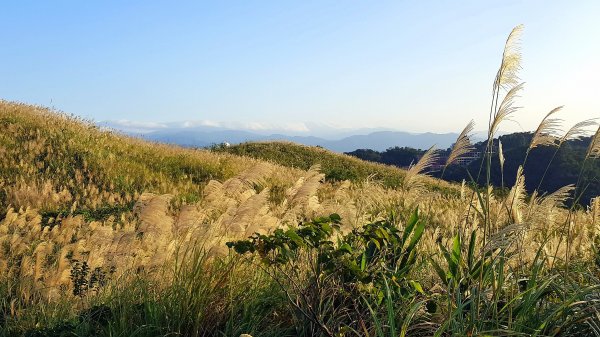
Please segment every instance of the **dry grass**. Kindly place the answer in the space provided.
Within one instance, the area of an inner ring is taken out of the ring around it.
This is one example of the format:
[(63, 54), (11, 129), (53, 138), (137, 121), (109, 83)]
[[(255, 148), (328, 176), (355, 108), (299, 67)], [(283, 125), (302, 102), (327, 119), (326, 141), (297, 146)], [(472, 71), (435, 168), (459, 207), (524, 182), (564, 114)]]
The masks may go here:
[[(427, 227), (419, 245), (420, 255), (442, 262), (439, 246), (449, 247), (470, 232), (483, 240), (473, 241), (474, 250), (482, 255), (510, 247), (509, 256), (513, 256), (500, 271), (516, 279), (540, 263), (552, 267), (589, 263), (595, 257), (600, 223), (600, 199), (595, 197), (589, 207), (580, 210), (564, 207), (576, 194), (578, 186), (566, 186), (548, 195), (527, 195), (522, 166), (508, 194), (498, 192), (491, 186), (476, 190), (426, 177), (425, 172), (436, 160), (436, 151), (433, 147), (408, 171), (365, 163), (355, 158), (335, 155), (325, 150), (280, 143), (272, 144), (276, 155), (289, 150), (288, 159), (300, 153), (311, 158), (295, 168), (237, 155), (156, 144), (100, 130), (87, 122), (39, 107), (0, 101), (0, 230), (0, 290), (7, 298), (0, 302), (0, 314), (35, 325), (36, 319), (27, 320), (32, 314), (75, 299), (77, 262), (116, 280), (142, 278), (152, 284), (151, 296), (178, 295), (175, 306), (186, 301), (185, 310), (199, 310), (209, 304), (215, 307), (198, 313), (207, 317), (194, 319), (194, 327), (203, 322), (224, 321), (233, 299), (225, 299), (227, 288), (241, 296), (250, 285), (243, 276), (260, 277), (246, 268), (240, 278), (232, 277), (235, 265), (211, 268), (213, 257), (228, 254), (225, 242), (298, 224), (304, 220), (337, 212), (342, 218), (344, 232), (372, 221), (387, 219), (405, 219), (417, 206)], [(487, 171), (489, 175), (494, 136), (501, 123), (514, 115), (516, 95), (522, 88), (518, 75), (521, 60), (517, 42), (522, 27), (516, 27), (508, 38), (495, 82), (488, 132)], [(584, 120), (559, 137), (559, 121), (551, 118), (556, 109), (547, 114), (535, 134), (529, 151), (541, 146), (560, 146), (564, 140), (581, 137), (593, 122)], [(461, 134), (450, 160), (463, 156), (470, 149), (469, 134), (473, 127), (471, 122)], [(421, 268), (418, 277), (428, 289), (443, 288), (430, 268)], [(199, 247), (208, 254), (189, 267), (176, 263)], [(585, 160), (595, 160), (600, 154), (600, 137), (596, 131)], [(91, 302), (73, 301), (66, 312), (83, 308)], [(199, 298), (196, 286), (215, 297)], [(97, 293), (97, 288), (81, 297), (91, 301)], [(385, 179), (372, 179), (371, 170), (381, 174)], [(246, 294), (248, 300), (261, 300)], [(168, 327), (181, 332), (181, 327)]]
[[(481, 208), (462, 193), (445, 193), (424, 189), (422, 172), (434, 154), (433, 150), (405, 174), (403, 188), (391, 189), (374, 182), (326, 182), (317, 165), (306, 171), (291, 169), (247, 158), (149, 143), (98, 130), (85, 123), (62, 116), (41, 108), (2, 102), (0, 119), (8, 131), (2, 136), (3, 208), (5, 215), (0, 223), (0, 258), (2, 279), (18, 280), (20, 293), (29, 299), (36, 291), (49, 298), (69, 297), (71, 260), (86, 261), (91, 268), (115, 269), (117, 274), (132, 270), (158, 271), (183, 245), (200, 240), (216, 254), (226, 254), (225, 241), (243, 238), (255, 232), (265, 233), (313, 217), (334, 213), (341, 215), (348, 229), (367, 222), (388, 217), (392, 210), (405, 214), (419, 205), (428, 221), (428, 232), (422, 246), (431, 254), (437, 251), (436, 241), (449, 241), (460, 223), (473, 229), (480, 228), (480, 218), (464, 224), (469, 207)], [(569, 195), (569, 188), (545, 197), (533, 196), (528, 203), (523, 187), (525, 177), (520, 176), (507, 198), (494, 198), (491, 190), (490, 221), (498, 229), (511, 222), (528, 224), (530, 241), (525, 256), (531, 259), (545, 240), (549, 241), (546, 248), (564, 257), (563, 225), (569, 213), (561, 205)], [(583, 257), (588, 254), (597, 225), (597, 205), (572, 217), (574, 242), (572, 256)], [(101, 207), (131, 202), (135, 203), (134, 208), (94, 219), (76, 211), (83, 209), (95, 210)], [(155, 164), (175, 161), (172, 167), (157, 169)], [(55, 217), (47, 217), (49, 210), (66, 210)], [(219, 172), (220, 179), (211, 179), (208, 172)], [(186, 200), (185, 195), (196, 194), (198, 198)]]

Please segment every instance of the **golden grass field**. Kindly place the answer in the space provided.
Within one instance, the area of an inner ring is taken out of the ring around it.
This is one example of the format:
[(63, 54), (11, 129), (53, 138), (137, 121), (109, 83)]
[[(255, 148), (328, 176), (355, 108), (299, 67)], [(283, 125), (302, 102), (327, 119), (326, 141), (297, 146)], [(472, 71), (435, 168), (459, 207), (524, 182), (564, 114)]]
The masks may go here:
[[(0, 119), (4, 132), (0, 135), (1, 203), (3, 217), (0, 223), (0, 277), (12, 280), (25, 300), (32, 296), (40, 296), (49, 300), (70, 295), (70, 259), (87, 262), (91, 268), (113, 269), (117, 274), (139, 269), (159, 270), (183, 244), (203, 242), (215, 254), (227, 254), (226, 241), (246, 237), (255, 232), (266, 233), (276, 228), (293, 225), (302, 220), (333, 213), (340, 214), (347, 229), (387, 217), (392, 209), (406, 215), (418, 205), (427, 220), (428, 230), (421, 247), (432, 253), (436, 251), (436, 240), (450, 240), (460, 227), (467, 232), (480, 226), (475, 219), (463, 228), (469, 207), (479, 207), (475, 200), (471, 200), (470, 189), (419, 175), (405, 186), (394, 189), (382, 187), (376, 180), (327, 182), (317, 166), (307, 171), (289, 168), (249, 158), (151, 143), (101, 130), (88, 123), (39, 107), (3, 101), (0, 105)], [(524, 259), (532, 259), (543, 238), (551, 237), (544, 249), (551, 255), (565, 256), (564, 223), (568, 213), (563, 204), (571, 188), (566, 188), (548, 196), (527, 198), (520, 183), (510, 191), (515, 201), (512, 213), (518, 223), (528, 224)], [(597, 199), (595, 203), (572, 217), (572, 256), (584, 258), (591, 250), (600, 217)], [(492, 203), (491, 212), (494, 225), (500, 229), (506, 222), (505, 200), (495, 198), (490, 190)], [(425, 188), (421, 181), (444, 187), (436, 191)], [(406, 171), (386, 167), (404, 180)]]

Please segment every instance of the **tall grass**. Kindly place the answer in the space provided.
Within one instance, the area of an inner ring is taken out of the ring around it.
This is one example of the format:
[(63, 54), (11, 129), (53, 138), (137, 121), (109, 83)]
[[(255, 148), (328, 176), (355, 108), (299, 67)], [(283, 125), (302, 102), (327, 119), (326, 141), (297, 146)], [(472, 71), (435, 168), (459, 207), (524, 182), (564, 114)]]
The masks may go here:
[[(549, 195), (526, 194), (522, 168), (508, 193), (500, 193), (491, 183), (492, 158), (501, 154), (495, 136), (503, 123), (517, 114), (518, 93), (524, 88), (520, 81), (519, 25), (508, 37), (492, 88), (485, 159), (469, 185), (457, 186), (429, 178), (424, 174), (437, 157), (433, 147), (408, 171), (373, 165), (322, 150), (285, 144), (247, 144), (237, 150), (259, 147), (266, 162), (235, 155), (184, 149), (146, 142), (95, 129), (92, 125), (41, 108), (6, 102), (0, 102), (0, 124), (7, 130), (0, 138), (0, 335), (153, 336), (236, 336), (244, 333), (259, 336), (600, 336), (598, 242), (598, 197), (588, 209), (566, 208), (568, 199), (577, 200), (585, 186), (566, 186)], [(535, 133), (527, 154), (541, 147), (560, 147), (565, 140), (584, 136), (593, 121), (583, 121), (561, 135), (557, 108), (546, 115)], [(316, 237), (305, 229), (321, 220), (309, 220), (334, 213), (341, 215), (339, 233)], [(255, 254), (238, 255), (224, 245), (228, 241), (242, 240), (252, 235), (257, 239)], [(472, 122), (462, 131), (447, 166), (469, 152)], [(600, 139), (596, 132), (581, 168), (580, 181), (584, 181), (586, 161), (598, 160)], [(281, 264), (261, 252), (277, 242), (279, 251), (294, 252)], [(486, 177), (484, 186), (475, 186), (481, 174)]]

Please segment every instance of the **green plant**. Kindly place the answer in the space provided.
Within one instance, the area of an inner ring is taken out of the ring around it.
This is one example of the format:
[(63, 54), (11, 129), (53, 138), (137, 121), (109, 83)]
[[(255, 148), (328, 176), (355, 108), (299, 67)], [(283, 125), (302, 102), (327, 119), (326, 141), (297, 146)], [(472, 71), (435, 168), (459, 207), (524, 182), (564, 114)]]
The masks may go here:
[(347, 311), (360, 311), (356, 302), (351, 300), (356, 295), (375, 299), (375, 304), (379, 305), (386, 297), (401, 300), (411, 298), (417, 293), (423, 293), (423, 289), (417, 281), (410, 278), (410, 273), (417, 261), (417, 246), (426, 225), (419, 219), (418, 210), (415, 210), (401, 231), (395, 223), (394, 219), (369, 223), (342, 236), (339, 231), (341, 219), (337, 214), (319, 218), (287, 230), (279, 229), (269, 235), (255, 234), (247, 240), (242, 240), (226, 243), (239, 254), (254, 253), (259, 256), (262, 266), (281, 287), (286, 294), (290, 303), (300, 315), (299, 320), (306, 319), (326, 336), (333, 336), (336, 330), (344, 329), (351, 322), (345, 322), (335, 314), (350, 315)]
[(96, 291), (105, 286), (110, 276), (116, 271), (113, 267), (107, 270), (100, 267), (97, 267), (92, 270), (86, 261), (81, 262), (77, 260), (71, 260), (71, 267), (70, 276), (72, 283), (72, 292), (74, 296), (83, 297), (90, 291)]

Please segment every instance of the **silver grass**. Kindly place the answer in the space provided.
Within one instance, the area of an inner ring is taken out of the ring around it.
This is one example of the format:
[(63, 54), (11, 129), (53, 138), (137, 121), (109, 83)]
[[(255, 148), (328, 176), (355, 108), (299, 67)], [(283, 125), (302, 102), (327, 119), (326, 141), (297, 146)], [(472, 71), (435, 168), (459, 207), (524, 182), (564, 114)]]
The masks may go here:
[(591, 200), (590, 206), (591, 220), (592, 220), (590, 225), (591, 229), (591, 234), (592, 232), (595, 236), (597, 226), (600, 224), (600, 196), (597, 196)]
[(273, 169), (272, 165), (265, 163), (259, 163), (241, 173), (237, 176), (228, 180), (223, 183), (223, 189), (229, 196), (238, 197), (245, 191), (250, 188), (254, 188), (254, 186), (260, 186), (264, 185), (265, 177), (271, 173)]
[(458, 137), (456, 141), (446, 162), (445, 167), (446, 167), (452, 164), (458, 159), (464, 155), (472, 151), (473, 149), (470, 138), (475, 125), (472, 119), (463, 130)]
[(575, 188), (574, 184), (570, 184), (562, 187), (550, 194), (542, 196), (538, 196), (538, 192), (536, 189), (532, 194), (527, 210), (527, 215), (525, 221), (529, 224), (535, 225), (539, 228), (542, 228), (554, 222), (555, 217), (565, 205), (567, 200), (570, 198)]
[(561, 144), (566, 141), (571, 140), (575, 140), (585, 136), (590, 132), (587, 128), (598, 125), (594, 119), (589, 119), (579, 122), (569, 129), (561, 138), (559, 142)]
[(521, 209), (525, 202), (526, 197), (525, 178), (523, 172), (523, 167), (519, 166), (516, 177), (515, 184), (511, 189), (509, 194), (506, 200), (511, 202), (508, 208), (510, 211), (514, 221), (517, 223), (522, 223)]
[(221, 198), (224, 194), (223, 188), (223, 184), (215, 180), (210, 180), (206, 185), (203, 190), (203, 197), (206, 199), (216, 199)]
[(518, 223), (514, 223), (503, 227), (491, 236), (489, 240), (483, 249), (483, 253), (491, 252), (495, 251), (499, 249), (505, 249), (509, 247), (518, 237), (518, 235), (526, 230), (526, 226)]
[(531, 193), (528, 209), (530, 211), (534, 208), (540, 203), (542, 199), (540, 197), (537, 189)]
[(502, 58), (502, 62), (497, 74), (494, 89), (502, 88), (507, 89), (516, 86), (519, 82), (518, 72), (521, 68), (521, 63), (520, 40), (523, 30), (523, 25), (517, 25), (511, 32), (506, 40)]
[(556, 113), (562, 110), (563, 106), (559, 106), (551, 110), (543, 119), (534, 133), (528, 150), (529, 151), (539, 146), (559, 146), (559, 137), (558, 135), (561, 130), (560, 128), (562, 120), (555, 118), (549, 118)]
[(586, 159), (588, 158), (592, 158), (592, 159), (596, 158), (600, 158), (600, 127), (599, 127), (593, 137), (586, 153)]
[(405, 188), (415, 188), (422, 187), (419, 181), (419, 177), (425, 170), (433, 165), (437, 161), (438, 157), (438, 150), (433, 146), (427, 150), (417, 163), (411, 166), (406, 173), (404, 179), (404, 184)]
[(265, 215), (268, 211), (268, 188), (266, 188), (260, 193), (252, 196), (239, 205), (235, 211), (235, 212), (224, 225), (230, 232), (237, 233), (243, 232), (246, 235), (252, 235), (254, 228), (249, 232), (248, 230), (254, 225), (260, 225), (255, 223), (254, 219), (260, 216)]
[(554, 192), (546, 196), (541, 198), (540, 205), (545, 206), (548, 208), (555, 208), (564, 207), (567, 200), (571, 197), (572, 193), (575, 189), (575, 184), (569, 184), (558, 189)]
[(314, 199), (319, 188), (324, 180), (325, 176), (324, 174), (320, 173), (320, 165), (314, 165), (307, 172), (304, 177), (300, 179), (297, 187), (295, 186), (291, 192), (291, 197), (289, 200), (289, 204), (293, 206), (299, 206), (307, 204), (311, 200), (314, 204)]
[(498, 145), (499, 155), (499, 159), (501, 170), (502, 172), (503, 170), (505, 161), (505, 157), (504, 157), (502, 144), (500, 140), (499, 139)]
[(430, 167), (435, 163), (438, 158), (438, 150), (433, 146), (427, 150), (417, 163), (411, 166), (408, 171), (409, 173), (418, 174), (422, 174), (426, 169)]
[(510, 119), (511, 115), (515, 113), (520, 107), (514, 107), (514, 101), (518, 96), (518, 92), (523, 89), (523, 83), (520, 83), (509, 90), (506, 94), (497, 111), (491, 124), (490, 131), (490, 139), (492, 139), (497, 131), (499, 126), (502, 121)]

